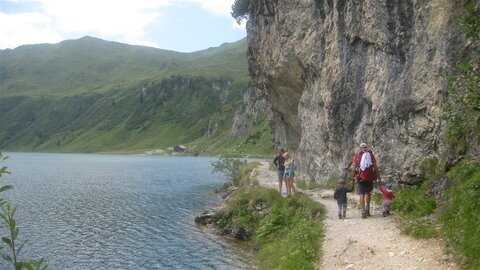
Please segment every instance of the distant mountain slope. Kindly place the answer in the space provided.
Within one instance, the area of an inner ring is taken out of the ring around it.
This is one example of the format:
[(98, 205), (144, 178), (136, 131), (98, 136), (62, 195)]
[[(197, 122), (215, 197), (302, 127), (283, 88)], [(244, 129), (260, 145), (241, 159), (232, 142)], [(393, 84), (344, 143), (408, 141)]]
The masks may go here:
[(220, 47), (194, 53), (181, 53), (140, 46), (134, 46), (102, 40), (87, 36), (77, 40), (69, 40), (53, 45), (26, 45), (13, 50), (0, 50), (0, 95), (62, 95), (99, 92), (111, 89), (113, 85), (119, 85), (126, 84), (144, 79), (187, 73), (191, 75), (204, 75), (242, 77), (243, 81), (248, 76), (246, 59), (245, 54), (246, 42), (243, 40)]
[(239, 154), (259, 154), (263, 151), (269, 152), (272, 146), (268, 136), (269, 132), (265, 117), (254, 122), (255, 136), (248, 134), (245, 138), (235, 139), (229, 137), (235, 111), (243, 109), (242, 96), (249, 87), (249, 80), (245, 52), (247, 44), (244, 40), (193, 53), (182, 53), (105, 41), (90, 37), (86, 37), (76, 40), (70, 40), (52, 45), (30, 45), (0, 52), (0, 150), (98, 152), (136, 152), (154, 149), (163, 149), (176, 144), (188, 144), (192, 153), (233, 152)]

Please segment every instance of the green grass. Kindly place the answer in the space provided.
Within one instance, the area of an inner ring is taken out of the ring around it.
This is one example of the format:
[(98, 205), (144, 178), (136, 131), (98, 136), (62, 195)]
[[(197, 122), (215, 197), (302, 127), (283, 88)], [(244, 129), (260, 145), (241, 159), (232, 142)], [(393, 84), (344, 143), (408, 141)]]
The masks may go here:
[(446, 194), (440, 200), (445, 207), (438, 209), (436, 200), (426, 195), (426, 191), (431, 183), (438, 177), (444, 177), (435, 168), (438, 162), (432, 158), (422, 163), (423, 171), (430, 177), (421, 187), (406, 188), (396, 192), (396, 197), (392, 205), (393, 209), (399, 213), (400, 228), (402, 232), (417, 238), (429, 238), (440, 237), (444, 238), (449, 250), (464, 269), (480, 269), (480, 225), (480, 164), (468, 161), (463, 162), (453, 167), (446, 176), (449, 182)]
[[(322, 222), (324, 215), (323, 206), (304, 195), (298, 194), (288, 199), (281, 196), (276, 190), (263, 188), (258, 186), (255, 179), (250, 179), (248, 175), (255, 165), (250, 165), (242, 171), (242, 177), (240, 181), (240, 189), (229, 202), (226, 212), (229, 219), (237, 226), (243, 227), (252, 233), (255, 246), (257, 263), (260, 269), (314, 269), (319, 257), (323, 234), (323, 227)], [(252, 209), (258, 202), (264, 202), (271, 207), (267, 216), (262, 217)]]
[[(219, 47), (192, 53), (180, 53), (138, 46), (133, 46), (86, 37), (81, 39), (65, 41), (54, 45), (31, 45), (12, 50), (0, 50), (2, 81), (0, 88), (0, 149), (14, 151), (140, 153), (144, 151), (167, 148), (179, 144), (188, 145), (189, 154), (221, 154), (243, 156), (247, 155), (264, 156), (273, 152), (273, 145), (269, 137), (270, 133), (266, 118), (255, 123), (255, 128), (247, 139), (231, 139), (230, 131), (235, 110), (242, 106), (242, 98), (249, 85), (249, 78), (245, 53), (247, 40), (224, 44)], [(219, 119), (211, 125), (217, 128), (206, 138), (205, 133), (212, 119)]]
[(480, 269), (480, 196), (480, 164), (466, 162), (453, 168), (448, 174), (449, 179), (453, 181), (453, 187), (448, 192), (448, 196), (449, 203), (442, 215), (441, 219), (448, 246), (453, 250), (456, 257), (462, 264), (465, 269)]
[(434, 212), (437, 205), (436, 200), (425, 195), (428, 183), (425, 183), (419, 187), (415, 186), (410, 188), (405, 188), (395, 192), (395, 198), (392, 203), (392, 210), (393, 210), (400, 214), (399, 223), (401, 232), (420, 239), (422, 238), (426, 239), (435, 237), (439, 235), (435, 221), (424, 218)]
[(396, 191), (395, 196), (392, 205), (392, 209), (405, 215), (409, 215), (413, 217), (421, 217), (426, 216), (433, 213), (436, 207), (436, 200), (425, 195), (426, 189), (426, 185), (424, 185), (420, 187), (415, 186), (411, 188), (407, 188), (400, 190)]
[(320, 184), (312, 179), (313, 180), (306, 181), (308, 180), (297, 180), (295, 181), (297, 186), (302, 189), (308, 190), (312, 190), (317, 188), (321, 188), (324, 187), (324, 186)]

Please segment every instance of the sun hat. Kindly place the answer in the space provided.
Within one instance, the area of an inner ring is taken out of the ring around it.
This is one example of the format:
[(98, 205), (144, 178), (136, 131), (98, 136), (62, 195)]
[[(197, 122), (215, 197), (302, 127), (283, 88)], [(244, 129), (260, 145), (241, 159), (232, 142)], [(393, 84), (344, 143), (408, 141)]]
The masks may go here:
[(341, 179), (340, 178), (337, 182), (337, 184), (345, 184), (345, 180)]
[(367, 146), (367, 144), (363, 142), (360, 144), (360, 148), (368, 147)]

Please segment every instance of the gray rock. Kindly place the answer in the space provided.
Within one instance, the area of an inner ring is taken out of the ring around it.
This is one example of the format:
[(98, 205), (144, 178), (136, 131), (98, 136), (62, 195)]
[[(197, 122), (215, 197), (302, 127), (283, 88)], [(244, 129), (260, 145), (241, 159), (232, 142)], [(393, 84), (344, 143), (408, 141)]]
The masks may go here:
[(457, 54), (467, 46), (462, 31), (456, 22), (461, 15), (465, 1), (432, 0), (426, 1), (391, 1), (369, 0), (350, 1), (328, 0), (258, 0), (250, 2), (249, 10), (247, 55), (254, 86), (262, 92), (271, 109), (271, 126), (274, 132), (274, 143), (287, 149), (295, 155), (299, 165), (299, 177), (325, 183), (332, 176), (340, 175), (350, 161), (360, 142), (366, 142), (376, 154), (383, 176), (396, 183), (407, 175), (420, 175), (418, 164), (427, 157), (440, 156), (443, 147), (440, 139), (444, 128), (441, 118), (446, 95), (447, 82), (439, 76), (452, 65)]

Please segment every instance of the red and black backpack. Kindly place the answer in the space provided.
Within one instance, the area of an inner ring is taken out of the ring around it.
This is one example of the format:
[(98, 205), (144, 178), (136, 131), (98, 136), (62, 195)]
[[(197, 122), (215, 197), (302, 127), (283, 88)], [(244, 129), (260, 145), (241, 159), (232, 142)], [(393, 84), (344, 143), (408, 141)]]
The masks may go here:
[(372, 151), (368, 150), (367, 152), (369, 152), (371, 156), (372, 160), (372, 165), (371, 165), (364, 170), (361, 170), (360, 167), (361, 158), (365, 152), (361, 151), (357, 154), (356, 159), (356, 166), (359, 172), (358, 177), (361, 181), (371, 181), (375, 179), (376, 177), (376, 172), (375, 174), (373, 163), (376, 162)]

